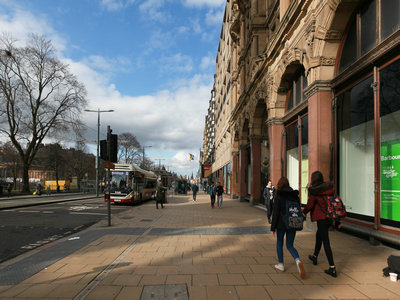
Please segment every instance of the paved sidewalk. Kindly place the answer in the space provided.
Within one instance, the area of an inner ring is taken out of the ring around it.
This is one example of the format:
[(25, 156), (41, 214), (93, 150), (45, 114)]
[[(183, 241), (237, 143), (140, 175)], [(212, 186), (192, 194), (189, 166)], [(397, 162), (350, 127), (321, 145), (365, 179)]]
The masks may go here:
[(210, 209), (208, 196), (200, 192), (195, 203), (191, 199), (191, 195), (171, 195), (164, 209), (156, 209), (153, 201), (139, 205), (113, 217), (111, 228), (106, 219), (78, 234), (46, 245), (0, 265), (0, 299), (205, 299), (212, 300), (247, 299), (251, 300), (264, 299), (400, 299), (400, 281), (394, 282), (382, 276), (382, 270), (387, 264), (387, 257), (391, 254), (400, 255), (400, 251), (384, 246), (372, 246), (367, 241), (336, 231), (330, 233), (331, 243), (338, 272), (338, 278), (333, 278), (322, 272), (328, 265), (323, 249), (319, 258), (319, 264), (315, 266), (306, 258), (312, 251), (316, 237), (312, 226), (297, 234), (295, 244), (308, 274), (304, 280), (300, 278), (295, 264), (289, 253), (285, 250), (285, 273), (277, 272), (273, 266), (277, 263), (274, 238), (270, 232), (264, 211), (225, 196), (223, 208)]

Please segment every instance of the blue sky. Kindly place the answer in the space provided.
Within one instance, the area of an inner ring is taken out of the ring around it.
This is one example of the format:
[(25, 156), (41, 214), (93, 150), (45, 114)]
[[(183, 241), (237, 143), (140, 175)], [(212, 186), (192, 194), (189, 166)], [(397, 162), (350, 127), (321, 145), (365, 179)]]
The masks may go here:
[[(223, 16), (225, 0), (18, 0), (0, 0), (0, 31), (8, 33), (22, 42), (26, 40), (30, 33), (42, 34), (52, 41), (58, 52), (59, 58), (69, 65), (70, 69), (87, 88), (89, 103), (87, 109), (115, 109), (114, 113), (101, 113), (101, 139), (105, 138), (106, 126), (110, 125), (114, 133), (130, 132), (136, 136), (142, 145), (152, 145), (145, 153), (152, 158), (164, 158), (162, 162), (170, 169), (182, 174), (190, 175), (197, 172), (199, 150), (202, 146), (205, 115), (206, 115), (215, 73), (215, 63)], [(88, 127), (85, 138), (89, 141), (95, 141), (97, 130), (97, 113), (83, 113), (82, 118)], [(195, 154), (195, 161), (189, 161), (189, 153)], [(88, 142), (89, 149), (95, 150), (95, 144)]]

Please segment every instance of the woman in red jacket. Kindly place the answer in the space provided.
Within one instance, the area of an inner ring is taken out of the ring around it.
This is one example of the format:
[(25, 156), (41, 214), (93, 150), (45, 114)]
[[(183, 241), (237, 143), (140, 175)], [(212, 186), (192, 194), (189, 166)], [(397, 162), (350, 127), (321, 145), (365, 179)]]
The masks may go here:
[(309, 255), (309, 259), (317, 266), (318, 255), (321, 249), (322, 243), (323, 243), (325, 251), (330, 267), (324, 272), (336, 278), (337, 275), (329, 238), (329, 228), (332, 224), (332, 221), (326, 215), (326, 205), (324, 197), (330, 196), (334, 194), (334, 191), (331, 184), (324, 181), (322, 173), (319, 171), (315, 171), (311, 176), (311, 185), (308, 189), (308, 201), (306, 206), (303, 211), (304, 215), (311, 211), (311, 221), (316, 221), (317, 223), (316, 241), (313, 255)]

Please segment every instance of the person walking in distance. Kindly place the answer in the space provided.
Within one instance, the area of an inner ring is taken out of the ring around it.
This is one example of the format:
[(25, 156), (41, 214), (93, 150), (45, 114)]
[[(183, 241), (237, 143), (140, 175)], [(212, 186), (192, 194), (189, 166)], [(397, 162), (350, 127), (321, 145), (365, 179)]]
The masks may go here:
[(212, 182), (208, 189), (208, 193), (210, 196), (211, 204), (211, 208), (214, 208), (216, 193), (216, 189), (214, 183)]
[(12, 195), (12, 183), (8, 183), (7, 188), (8, 193), (8, 197), (11, 197)]
[(217, 200), (217, 206), (218, 208), (222, 208), (223, 196), (224, 189), (222, 184), (220, 182), (216, 188)]
[(322, 245), (322, 243), (328, 260), (329, 268), (324, 272), (333, 277), (337, 277), (337, 275), (329, 238), (329, 228), (332, 224), (332, 221), (325, 215), (326, 209), (325, 198), (334, 194), (332, 184), (328, 182), (324, 182), (323, 174), (319, 171), (314, 171), (311, 176), (311, 183), (308, 189), (308, 201), (306, 206), (303, 210), (303, 214), (306, 216), (308, 212), (311, 212), (311, 221), (317, 222), (317, 228), (315, 246), (313, 255), (309, 255), (309, 259), (313, 262), (314, 265), (317, 265), (318, 256)]
[(271, 224), (271, 218), (273, 209), (274, 195), (275, 191), (275, 187), (272, 186), (272, 181), (270, 180), (269, 179), (267, 185), (265, 188), (263, 194), (264, 199), (266, 208), (267, 210), (267, 215), (269, 224)]
[(288, 229), (287, 228), (283, 220), (283, 217), (286, 213), (286, 201), (297, 201), (300, 205), (300, 200), (298, 194), (298, 190), (294, 190), (289, 186), (289, 182), (287, 178), (283, 177), (279, 179), (277, 185), (277, 189), (273, 209), (271, 226), (271, 230), (275, 238), (276, 235), (277, 239), (276, 247), (278, 259), (278, 263), (275, 267), (275, 269), (283, 273), (285, 269), (284, 267), (283, 246), (284, 237), (286, 234), (286, 246), (288, 250), (294, 259), (301, 278), (305, 278), (306, 274), (303, 263), (300, 260), (298, 252), (293, 245), (297, 231)]
[(161, 181), (159, 180), (157, 184), (156, 195), (156, 208), (158, 209), (159, 202), (161, 204), (161, 208), (164, 208), (165, 193), (165, 189), (164, 188)]
[(193, 200), (194, 201), (196, 201), (196, 197), (198, 190), (198, 186), (195, 184), (192, 185)]

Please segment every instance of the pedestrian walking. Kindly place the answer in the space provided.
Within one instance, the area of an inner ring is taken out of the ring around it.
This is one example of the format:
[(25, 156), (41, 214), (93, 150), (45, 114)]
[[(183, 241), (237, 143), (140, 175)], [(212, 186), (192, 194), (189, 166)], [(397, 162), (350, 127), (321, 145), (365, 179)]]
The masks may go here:
[(11, 197), (12, 193), (12, 183), (8, 183), (7, 189), (8, 193), (8, 197)]
[(217, 187), (216, 186), (217, 202), (217, 206), (218, 208), (222, 208), (223, 196), (224, 189), (222, 183), (219, 183)]
[(318, 257), (322, 244), (323, 244), (326, 256), (330, 267), (324, 272), (333, 277), (337, 277), (336, 269), (335, 267), (332, 250), (330, 245), (329, 234), (329, 229), (333, 222), (333, 221), (328, 218), (324, 212), (326, 212), (326, 205), (324, 197), (332, 196), (334, 192), (332, 184), (328, 182), (324, 182), (323, 174), (319, 171), (314, 171), (311, 176), (311, 183), (308, 189), (308, 201), (306, 206), (303, 210), (304, 215), (311, 211), (311, 222), (317, 222), (317, 228), (315, 245), (313, 254), (308, 257), (314, 263), (312, 264), (317, 265)]
[(267, 216), (269, 224), (271, 224), (271, 217), (272, 215), (274, 198), (275, 188), (276, 187), (272, 186), (272, 181), (270, 180), (268, 180), (268, 182), (264, 190), (263, 195), (265, 204), (267, 211)]
[(208, 188), (208, 193), (210, 196), (211, 204), (211, 208), (214, 208), (216, 193), (216, 189), (214, 183), (212, 182), (210, 186)]
[(294, 259), (301, 278), (305, 278), (306, 274), (303, 263), (301, 261), (298, 252), (295, 248), (293, 244), (296, 236), (296, 231), (291, 229), (287, 229), (287, 228), (284, 222), (283, 217), (286, 213), (286, 201), (297, 201), (300, 205), (300, 200), (298, 194), (298, 190), (294, 190), (289, 186), (289, 182), (287, 178), (283, 177), (278, 180), (277, 188), (273, 210), (272, 216), (271, 229), (273, 236), (277, 238), (277, 242), (276, 247), (278, 259), (278, 263), (275, 267), (275, 269), (283, 273), (285, 269), (284, 267), (283, 244), (284, 237), (286, 234), (286, 246), (288, 250)]
[(160, 202), (161, 205), (161, 208), (164, 208), (165, 194), (165, 190), (161, 182), (162, 181), (158, 181), (157, 185), (156, 194), (156, 206), (157, 210)]
[(51, 193), (51, 189), (50, 184), (48, 184), (46, 189), (47, 193), (47, 195), (50, 195)]
[(199, 188), (197, 188), (199, 187), (195, 184), (192, 185), (193, 200), (194, 201), (196, 201), (196, 196)]

